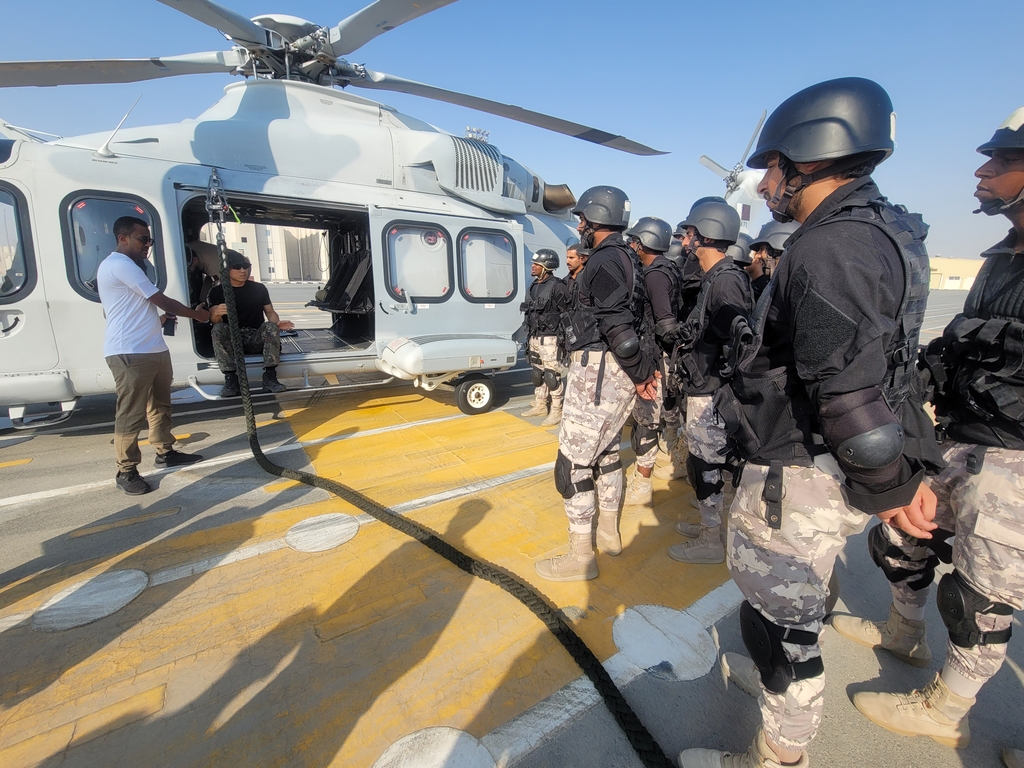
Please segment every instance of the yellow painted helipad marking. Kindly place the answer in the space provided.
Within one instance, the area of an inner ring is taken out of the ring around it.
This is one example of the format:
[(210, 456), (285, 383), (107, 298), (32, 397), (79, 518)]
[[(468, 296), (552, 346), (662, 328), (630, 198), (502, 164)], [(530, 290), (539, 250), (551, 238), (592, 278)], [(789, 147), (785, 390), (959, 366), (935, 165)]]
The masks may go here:
[(180, 512), (180, 506), (163, 510), (160, 510), (106, 523), (89, 526), (75, 530), (68, 534), (69, 538), (77, 538), (102, 532), (118, 528), (125, 527), (152, 520), (175, 515)]
[(22, 466), (27, 464), (33, 461), (33, 458), (24, 458), (26, 459), (9, 460), (11, 461), (0, 462), (0, 469), (5, 468), (17, 466)]

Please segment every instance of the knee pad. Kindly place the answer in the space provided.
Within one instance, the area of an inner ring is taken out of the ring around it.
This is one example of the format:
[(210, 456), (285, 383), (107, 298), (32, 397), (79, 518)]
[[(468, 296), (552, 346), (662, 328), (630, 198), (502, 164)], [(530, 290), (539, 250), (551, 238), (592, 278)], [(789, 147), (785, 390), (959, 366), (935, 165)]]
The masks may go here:
[(542, 379), (544, 384), (552, 391), (558, 390), (561, 385), (561, 377), (559, 373), (550, 369), (544, 369), (542, 373)]
[(658, 431), (656, 427), (635, 423), (631, 430), (630, 441), (632, 449), (637, 457), (643, 456), (657, 446), (658, 442)]
[[(907, 587), (915, 591), (925, 589), (932, 583), (939, 558), (932, 553), (923, 561), (912, 560), (898, 547), (890, 543), (885, 536), (882, 523), (872, 528), (868, 535), (868, 545), (871, 558), (881, 570), (890, 583), (906, 582)], [(896, 566), (886, 560), (897, 560), (902, 565)], [(921, 566), (917, 568), (907, 568), (911, 565)], [(920, 543), (918, 539), (913, 539), (914, 543)]]
[[(707, 462), (691, 453), (687, 460), (687, 472), (689, 481), (695, 492), (698, 500), (706, 499), (717, 493), (722, 491), (724, 484), (721, 473), (724, 464), (714, 464)], [(704, 472), (718, 471), (718, 480), (712, 483), (704, 479)]]
[(768, 620), (746, 600), (740, 606), (741, 633), (744, 644), (760, 673), (762, 683), (769, 692), (783, 694), (792, 682), (818, 676), (824, 673), (823, 662), (820, 656), (801, 662), (794, 663), (789, 661), (782, 646), (782, 642), (800, 645), (812, 645), (817, 642), (818, 634), (803, 630), (786, 629)]
[(1007, 644), (1011, 636), (1012, 628), (987, 632), (981, 630), (977, 622), (978, 614), (1000, 615), (1005, 616), (1012, 615), (1014, 609), (1009, 604), (994, 602), (970, 586), (958, 571), (954, 570), (940, 579), (937, 599), (938, 609), (949, 634), (950, 641), (955, 645), (962, 648), (972, 648), (979, 645)]
[(554, 480), (556, 489), (563, 498), (567, 500), (581, 493), (593, 491), (595, 487), (593, 478), (586, 478), (575, 484), (572, 479), (572, 473), (574, 469), (590, 469), (586, 467), (579, 467), (573, 464), (560, 450), (557, 455), (554, 470)]
[(531, 367), (531, 382), (534, 387), (540, 387), (544, 382), (544, 372), (539, 367)]
[(823, 674), (825, 668), (820, 656), (809, 658), (804, 662), (790, 662), (782, 646), (782, 641), (799, 645), (814, 645), (818, 640), (817, 633), (801, 630), (785, 629), (767, 620), (760, 611), (744, 599), (739, 608), (739, 626), (743, 639), (743, 643), (761, 674), (761, 682), (771, 693), (783, 693), (795, 680), (804, 680)]

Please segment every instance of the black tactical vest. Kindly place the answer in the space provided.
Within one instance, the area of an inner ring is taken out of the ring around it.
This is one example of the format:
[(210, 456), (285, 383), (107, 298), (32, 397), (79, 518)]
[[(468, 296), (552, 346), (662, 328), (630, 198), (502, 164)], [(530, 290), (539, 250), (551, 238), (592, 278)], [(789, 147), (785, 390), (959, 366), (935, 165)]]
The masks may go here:
[[(739, 345), (737, 369), (731, 382), (716, 393), (715, 404), (727, 426), (733, 444), (742, 458), (761, 465), (779, 461), (785, 464), (809, 466), (813, 464), (813, 455), (822, 452), (798, 426), (813, 407), (794, 368), (787, 366), (759, 372), (754, 365), (763, 337), (764, 329), (776, 286), (774, 277), (759, 299), (750, 323), (751, 338)], [(898, 418), (917, 381), (916, 355), (930, 281), (930, 265), (924, 242), (928, 229), (919, 214), (910, 214), (903, 206), (894, 206), (885, 201), (873, 200), (862, 205), (843, 208), (810, 227), (814, 228), (845, 220), (856, 220), (878, 227), (894, 244), (901, 258), (904, 276), (904, 291), (897, 316), (898, 330), (886, 351), (887, 373), (880, 386), (887, 403)]]
[(525, 309), (527, 324), (530, 337), (554, 335), (558, 332), (560, 308), (554, 298), (554, 291), (560, 279), (552, 275), (542, 282), (534, 282), (530, 287)]

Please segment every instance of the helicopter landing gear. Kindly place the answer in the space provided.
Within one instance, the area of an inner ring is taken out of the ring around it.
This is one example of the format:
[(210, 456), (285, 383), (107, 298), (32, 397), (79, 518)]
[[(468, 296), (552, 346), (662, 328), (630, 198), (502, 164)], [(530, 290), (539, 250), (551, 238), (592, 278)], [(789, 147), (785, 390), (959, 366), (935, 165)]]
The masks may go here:
[(477, 415), (489, 411), (493, 405), (495, 396), (495, 386), (491, 379), (481, 374), (470, 374), (460, 381), (456, 386), (455, 390), (458, 407), (466, 415)]

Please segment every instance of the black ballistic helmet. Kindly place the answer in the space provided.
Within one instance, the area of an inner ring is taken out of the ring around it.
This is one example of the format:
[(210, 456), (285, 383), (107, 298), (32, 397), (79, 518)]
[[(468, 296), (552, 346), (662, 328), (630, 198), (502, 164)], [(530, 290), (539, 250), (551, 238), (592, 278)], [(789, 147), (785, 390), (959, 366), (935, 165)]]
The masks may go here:
[(1024, 107), (1020, 107), (998, 127), (990, 140), (977, 148), (978, 153), (991, 157), (994, 151), (1001, 149), (1024, 150)]
[(681, 224), (683, 228), (690, 226), (694, 227), (700, 236), (708, 240), (723, 241), (732, 244), (736, 242), (740, 233), (741, 221), (739, 214), (735, 209), (723, 200), (713, 200), (695, 205), (688, 216)]
[(539, 264), (545, 269), (552, 272), (559, 267), (560, 261), (556, 252), (547, 248), (539, 248), (533, 255), (531, 260), (532, 264)]
[(646, 250), (657, 253), (665, 253), (671, 245), (672, 233), (670, 225), (662, 219), (654, 217), (643, 217), (635, 224), (624, 232), (625, 235), (638, 239)]
[(895, 115), (890, 97), (880, 85), (868, 79), (851, 77), (827, 81), (805, 88), (787, 99), (772, 112), (761, 131), (756, 148), (746, 164), (752, 169), (766, 169), (768, 153), (776, 152), (797, 163), (841, 158), (871, 152), (879, 152), (878, 163), (887, 158), (893, 151), (895, 144)]
[(572, 215), (582, 215), (590, 224), (619, 228), (624, 228), (629, 225), (630, 211), (631, 206), (627, 194), (620, 189), (609, 186), (596, 186), (588, 189), (582, 194), (578, 202), (572, 211)]
[(740, 233), (736, 242), (727, 249), (727, 256), (731, 257), (734, 262), (741, 266), (746, 266), (752, 263), (750, 252), (752, 238), (748, 235), (744, 233)]
[(784, 250), (784, 244), (789, 237), (798, 229), (800, 223), (793, 221), (783, 223), (775, 221), (769, 221), (763, 225), (757, 235), (752, 241), (750, 245), (751, 249), (756, 249), (759, 245), (766, 244), (778, 251)]
[[(724, 197), (718, 196), (705, 196), (695, 201), (691, 206), (690, 213), (698, 206), (708, 202), (720, 202), (725, 203), (727, 202)], [(673, 232), (673, 236), (682, 237), (685, 235), (686, 220), (684, 219), (683, 221), (679, 222)]]

